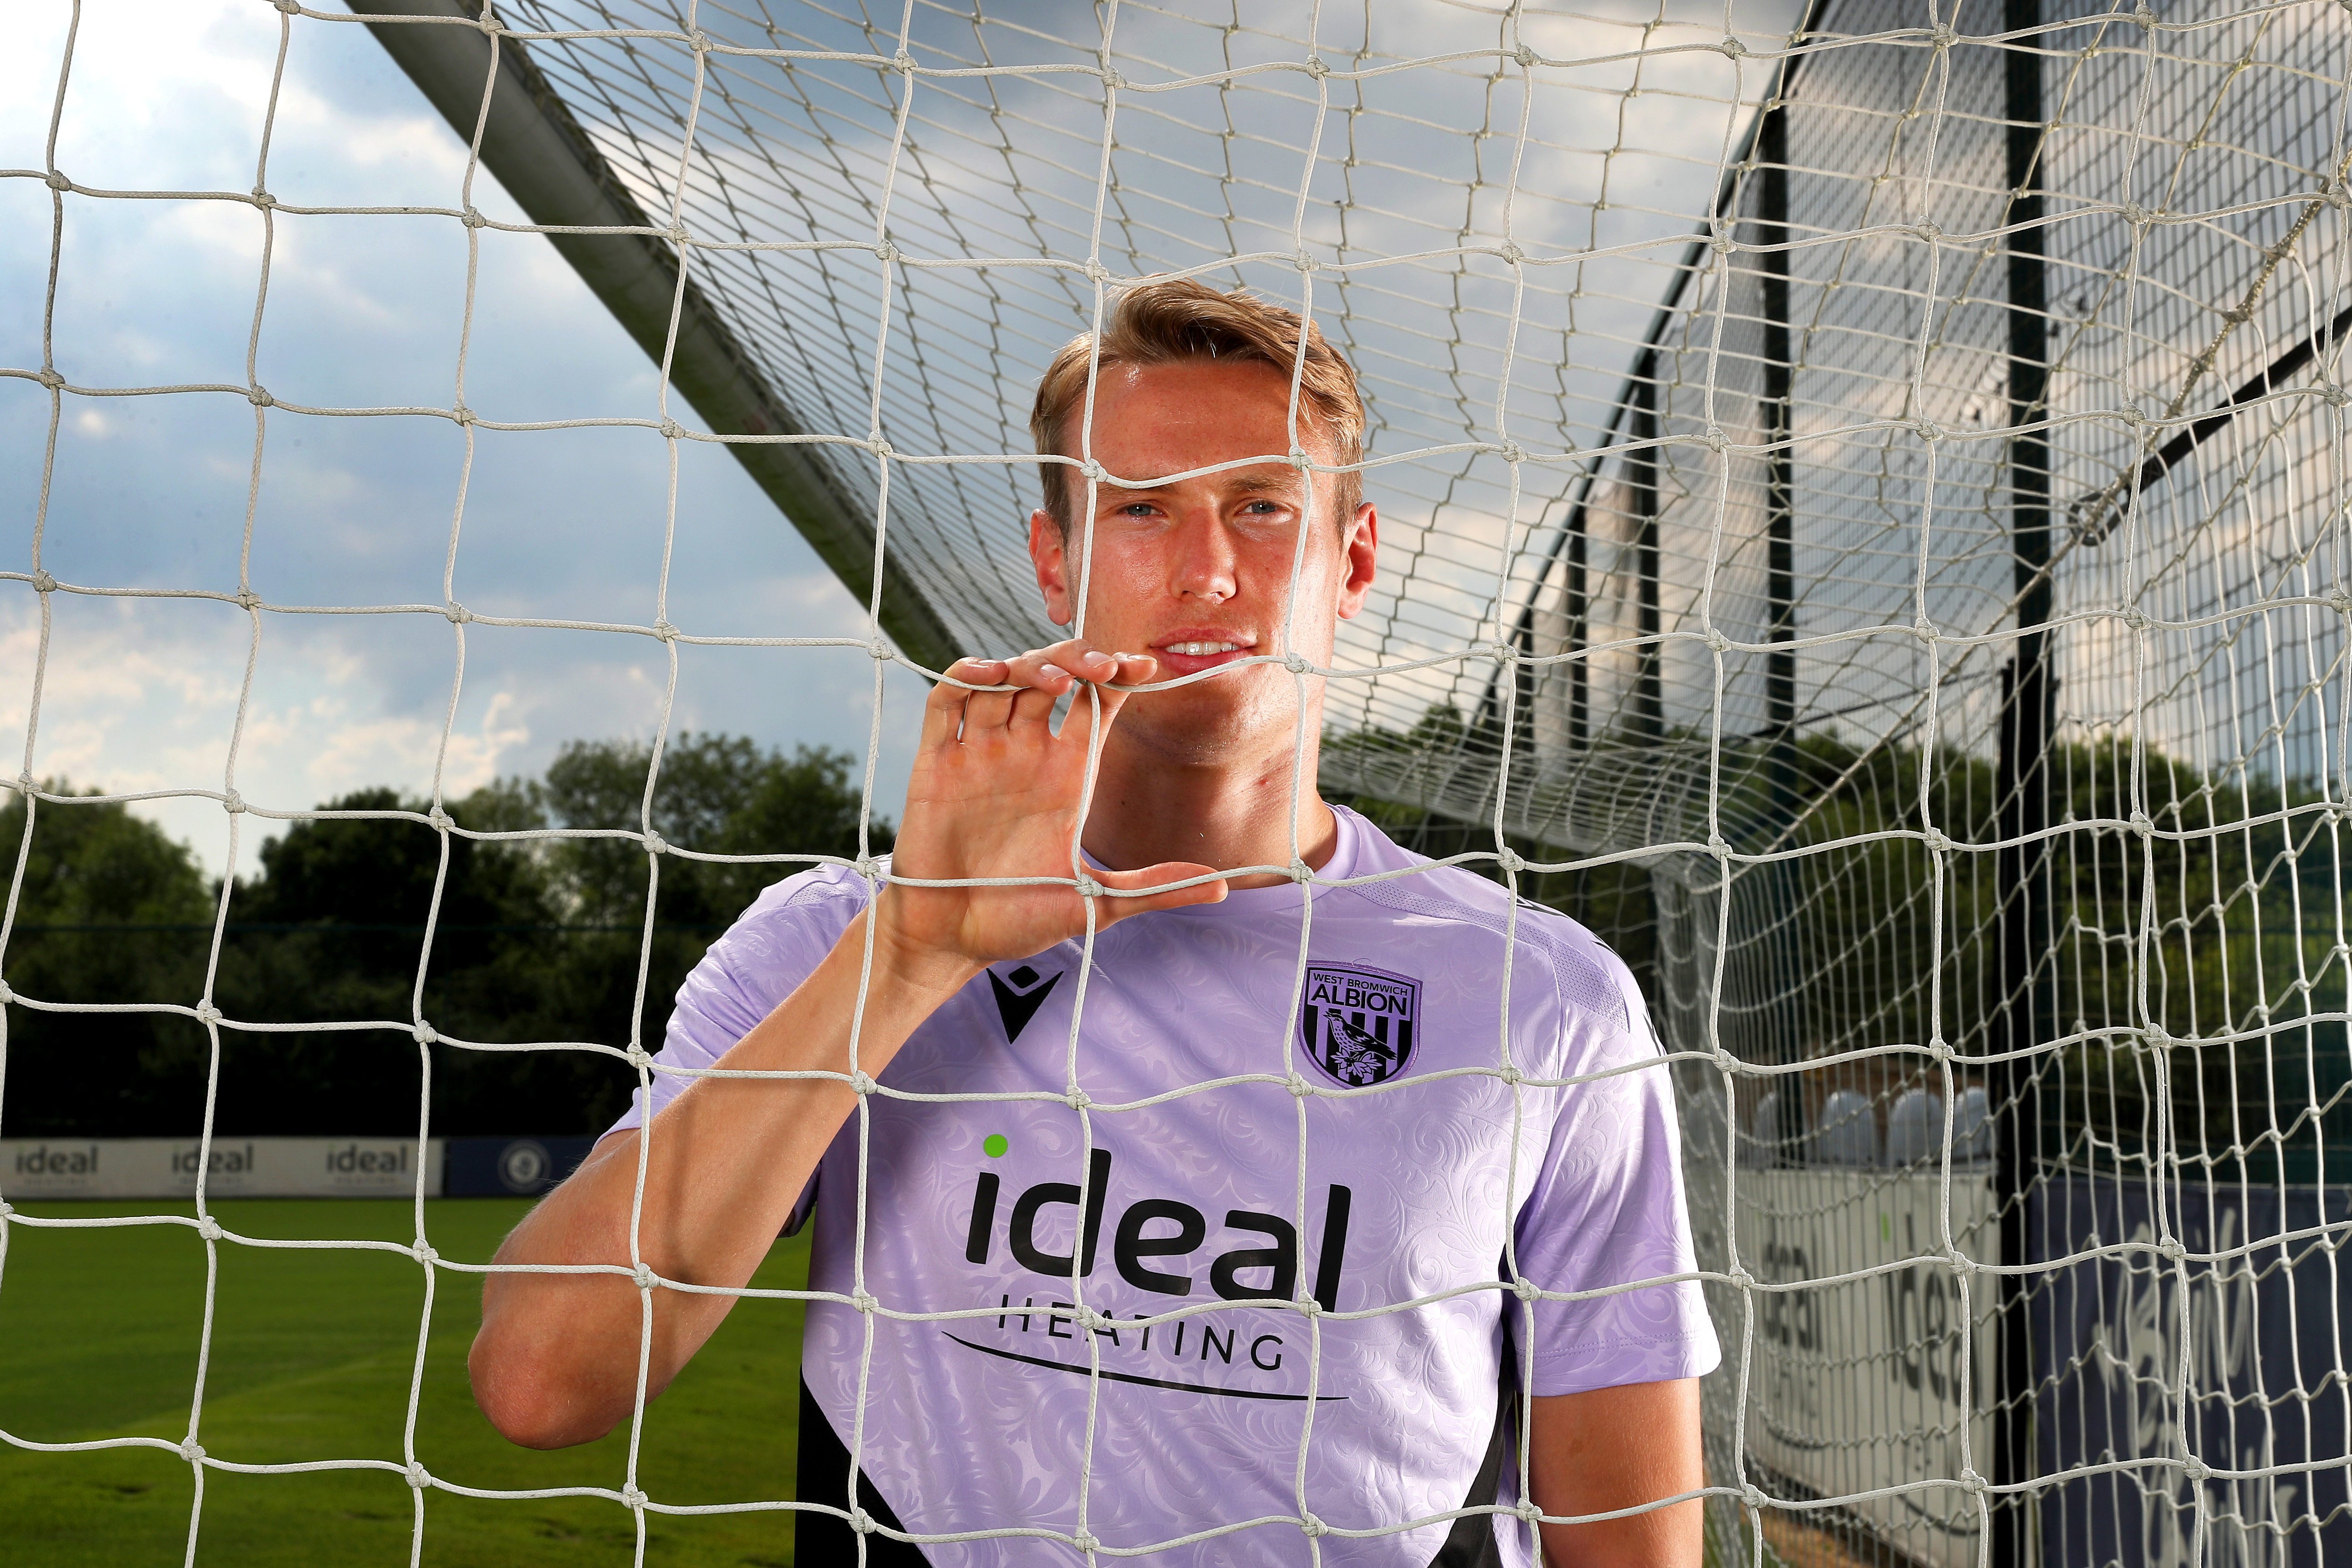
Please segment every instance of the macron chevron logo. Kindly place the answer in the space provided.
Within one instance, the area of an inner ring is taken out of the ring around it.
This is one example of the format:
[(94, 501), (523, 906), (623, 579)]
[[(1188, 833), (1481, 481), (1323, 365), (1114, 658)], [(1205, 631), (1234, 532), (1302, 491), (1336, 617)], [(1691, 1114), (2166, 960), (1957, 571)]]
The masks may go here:
[(1044, 977), (1034, 967), (1024, 964), (1001, 977), (993, 969), (987, 971), (1009, 1044), (1015, 1041), (1045, 1002), (1062, 977), (1062, 971)]

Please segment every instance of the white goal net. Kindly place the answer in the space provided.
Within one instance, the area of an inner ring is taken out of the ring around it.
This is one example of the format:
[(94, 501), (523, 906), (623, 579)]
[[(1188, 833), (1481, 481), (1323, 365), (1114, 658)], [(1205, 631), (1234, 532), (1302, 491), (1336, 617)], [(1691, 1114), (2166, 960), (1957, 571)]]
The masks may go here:
[[(1706, 1382), (1708, 1537), (1717, 1562), (2319, 1563), (2352, 1553), (2352, 1379), (2336, 1249), (2352, 1223), (2352, 1064), (2343, 851), (2351, 545), (2342, 338), (2352, 323), (2352, 16), (2342, 5), (1883, 0), (1740, 5), (783, 5), (754, 0), (353, 0), (379, 40), (590, 287), (662, 367), (657, 397), (613, 437), (726, 446), (873, 615), (869, 637), (801, 639), (657, 622), (547, 629), (754, 646), (783, 682), (819, 646), (921, 669), (1048, 643), (1023, 545), (1039, 477), (1024, 423), (1039, 371), (1124, 281), (1176, 271), (1308, 313), (1360, 371), (1370, 416), (1363, 483), (1382, 511), (1381, 579), (1328, 672), (1321, 783), (1406, 841), (1581, 918), (1633, 965), (1670, 1055), (1705, 1285), (1726, 1360)], [(42, 385), (51, 427), (93, 396), (249, 396), (260, 426), (421, 411), (286, 405), (262, 387), (89, 386), (64, 360), (0, 369)], [(134, 199), (247, 204), (278, 225), (365, 218), (237, 193), (105, 190), (51, 167), (0, 173), (46, 186), (60, 235), (91, 205)], [(28, 601), (114, 589), (51, 576), (37, 533), (0, 576)], [(588, 428), (591, 418), (521, 421), (456, 393), (425, 413), (467, 428)], [(464, 1486), (419, 1452), (320, 1457), (405, 1472), (421, 1490)], [(478, 241), (488, 220), (462, 183), (430, 214)], [(606, 1496), (642, 1517), (675, 1507), (632, 1475)], [(287, 38), (359, 20), (280, 3)], [(182, 790), (299, 817), (307, 800), (242, 801), (217, 778)], [(649, 1041), (544, 1042), (646, 1061)], [(297, 611), (245, 594), (258, 635)], [(155, 997), (226, 1031), (208, 997)]]

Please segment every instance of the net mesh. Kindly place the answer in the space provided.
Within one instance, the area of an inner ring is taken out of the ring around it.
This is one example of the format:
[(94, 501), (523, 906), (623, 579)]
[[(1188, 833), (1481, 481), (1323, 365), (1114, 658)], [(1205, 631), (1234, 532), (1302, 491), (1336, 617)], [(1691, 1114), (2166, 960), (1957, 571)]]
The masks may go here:
[[(499, 92), (532, 94), (666, 272), (638, 334), (665, 361), (661, 402), (635, 423), (757, 461), (793, 450), (803, 528), (845, 517), (866, 549), (827, 558), (900, 636), (876, 664), (1045, 643), (1021, 546), (1038, 483), (1024, 423), (1036, 371), (1126, 278), (1180, 270), (1307, 309), (1360, 371), (1384, 545), (1373, 603), (1342, 628), (1327, 703), (1322, 780), (1413, 842), (1480, 866), (1589, 922), (1636, 965), (1677, 1076), (1693, 1215), (1725, 1365), (1706, 1381), (1710, 1535), (1725, 1560), (1762, 1558), (1796, 1518), (1886, 1562), (2319, 1560), (2352, 1548), (2338, 1243), (2348, 1061), (2341, 866), (2346, 325), (2347, 21), (2341, 7), (1818, 3), (1806, 13), (1117, 5), (1060, 12), (520, 1), (382, 26), (496, 37)], [(51, 434), (79, 398), (247, 395), (261, 435), (285, 420), (400, 412), (277, 404), (248, 363), (244, 386), (84, 386), (58, 361), (6, 371), (47, 388)], [(68, 179), (43, 167), (59, 235), (87, 205), (130, 198), (247, 203), (268, 226), (335, 215), (226, 193), (104, 191)], [(711, 343), (772, 419), (695, 429), (683, 388)], [(441, 217), (481, 235), (470, 183), (507, 134), (489, 114)], [(53, 579), (37, 530), (22, 582), (40, 602), (103, 587)], [(333, 1458), (452, 1487), (413, 1446), (403, 1454)], [(243, 801), (229, 773), (179, 790), (298, 818), (300, 801)], [(473, 433), (503, 422), (464, 402), (462, 330), (456, 393), (437, 413)], [(722, 638), (656, 622), (593, 628), (678, 645)], [(212, 1032), (238, 1028), (203, 998), (156, 998)], [(39, 667), (18, 790), (37, 797)], [(355, 20), (281, 4), (285, 36)], [(745, 638), (782, 664), (834, 638)], [(480, 620), (449, 603), (335, 607)], [(200, 1390), (182, 1453), (207, 1468)], [(243, 587), (257, 640), (284, 612)], [(613, 1500), (658, 1513), (632, 1474)]]

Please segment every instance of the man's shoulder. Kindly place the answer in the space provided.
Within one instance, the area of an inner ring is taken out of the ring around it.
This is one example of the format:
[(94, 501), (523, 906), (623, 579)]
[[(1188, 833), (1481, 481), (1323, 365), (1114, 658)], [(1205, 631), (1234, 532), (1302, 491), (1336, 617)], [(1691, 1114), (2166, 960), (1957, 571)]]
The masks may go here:
[(827, 949), (865, 906), (871, 894), (867, 884), (852, 867), (823, 862), (770, 885), (740, 915), (710, 948), (710, 955), (721, 967), (740, 972), (809, 966)]
[[(1496, 881), (1458, 865), (1444, 864), (1394, 842), (1370, 822), (1360, 818), (1361, 840), (1346, 893), (1400, 918), (1452, 923), (1493, 937), (1509, 937), (1515, 966), (1531, 962), (1549, 971), (1566, 1004), (1605, 1016), (1625, 1017), (1632, 977), (1622, 959), (1586, 926), (1559, 911), (1520, 895)], [(1490, 950), (1499, 968), (1502, 945), (1480, 942), (1476, 947)]]

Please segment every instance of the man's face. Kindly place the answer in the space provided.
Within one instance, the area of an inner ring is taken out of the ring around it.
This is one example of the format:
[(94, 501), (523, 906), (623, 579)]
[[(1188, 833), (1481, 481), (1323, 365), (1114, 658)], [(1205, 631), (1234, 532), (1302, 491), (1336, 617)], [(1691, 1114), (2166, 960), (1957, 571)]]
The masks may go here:
[[(1373, 577), (1378, 517), (1369, 502), (1335, 528), (1336, 476), (1318, 475), (1313, 516), (1307, 513), (1307, 476), (1286, 463), (1264, 463), (1162, 481), (1162, 476), (1290, 449), (1288, 377), (1267, 364), (1199, 361), (1149, 367), (1116, 366), (1102, 372), (1096, 396), (1092, 455), (1110, 475), (1144, 483), (1133, 488), (1101, 483), (1089, 501), (1083, 477), (1070, 477), (1072, 524), (1066, 542), (1047, 513), (1033, 513), (1030, 548), (1052, 620), (1071, 626), (1085, 582), (1083, 637), (1098, 649), (1154, 654), (1164, 680), (1285, 651), (1283, 626), (1295, 559), (1304, 536), (1288, 645), (1315, 664), (1329, 665), (1338, 620), (1360, 611)], [(1278, 664), (1255, 665), (1131, 701), (1114, 733), (1182, 763), (1243, 760), (1290, 745), (1297, 713), (1294, 676)], [(1317, 463), (1336, 462), (1333, 444), (1302, 417), (1301, 444)], [(1318, 728), (1321, 682), (1307, 678), (1310, 736)], [(1083, 450), (1071, 429), (1062, 449)]]

